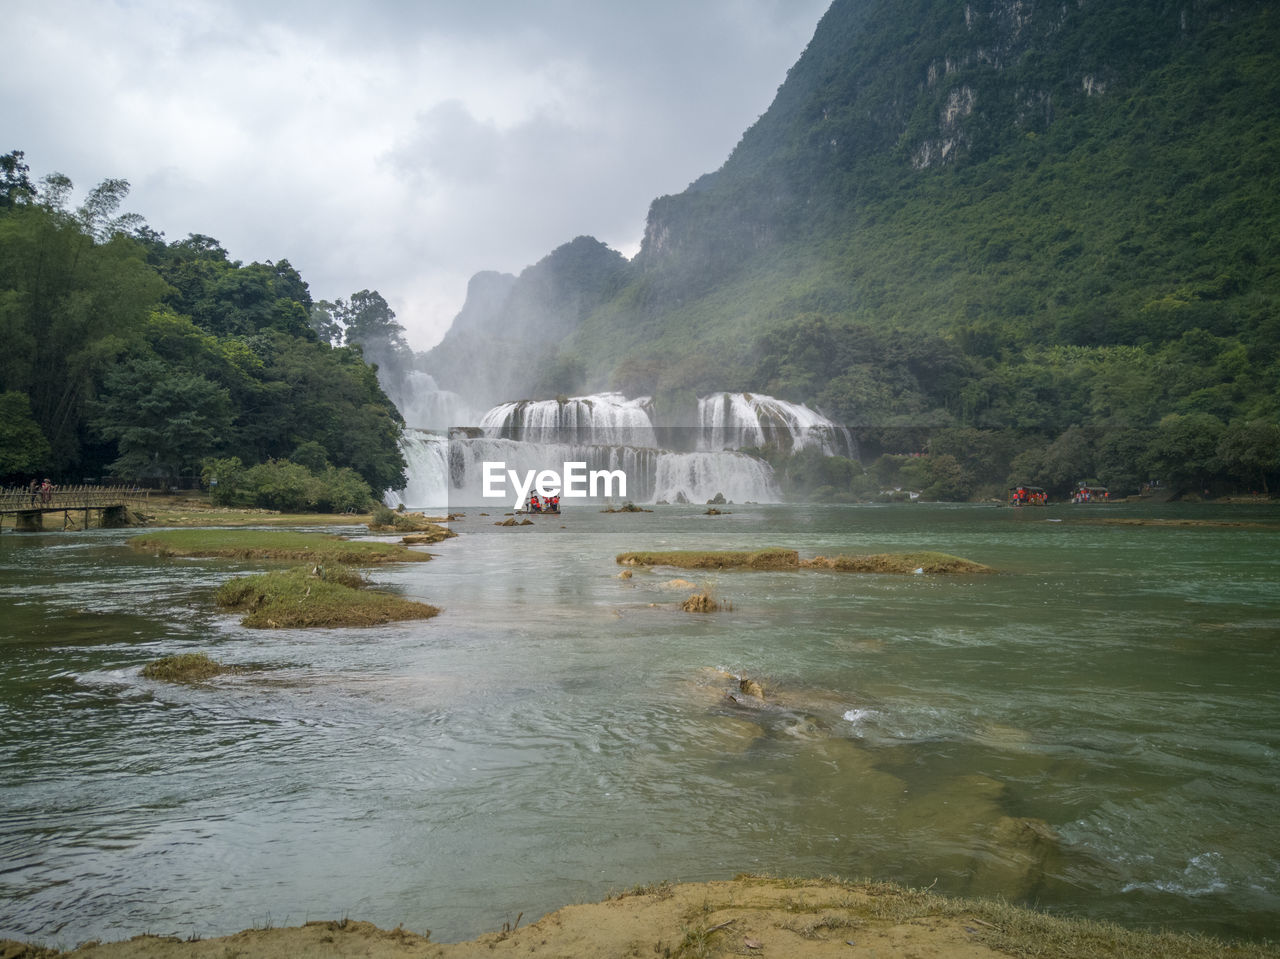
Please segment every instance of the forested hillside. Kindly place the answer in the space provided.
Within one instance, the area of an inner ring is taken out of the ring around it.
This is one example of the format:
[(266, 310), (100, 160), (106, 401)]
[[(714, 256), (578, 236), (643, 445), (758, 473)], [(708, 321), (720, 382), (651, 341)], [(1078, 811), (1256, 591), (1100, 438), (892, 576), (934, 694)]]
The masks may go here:
[(134, 216), (119, 213), (128, 191), (126, 180), (107, 180), (89, 192), (80, 208), (68, 208), (73, 185), (57, 173), (34, 183), (21, 150), (0, 157), (0, 460), (0, 482), (18, 482), (40, 473), (62, 484), (115, 479), (159, 485), (190, 482), (211, 464), (222, 474), (224, 496), (233, 496), (234, 479), (255, 466), (271, 505), (320, 508), (366, 507), (372, 493), (403, 484), (404, 463), (397, 445), (401, 421), (358, 345), (333, 346), (334, 341), (360, 342), (362, 328), (379, 345), (399, 329), (381, 297), (366, 290), (346, 302), (313, 304), (307, 285), (286, 260), (243, 265), (209, 237), (197, 235), (169, 243)]
[(1150, 476), (1184, 488), (1263, 488), (1280, 468), (1280, 163), (1280, 25), (1274, 5), (1256, 0), (1132, 0), (1123, 4), (1034, 0), (835, 0), (768, 111), (745, 134), (722, 168), (651, 205), (643, 246), (611, 296), (559, 341), (538, 372), (542, 396), (586, 387), (656, 395), (659, 409), (680, 410), (696, 395), (720, 389), (759, 391), (810, 403), (860, 430), (864, 452), (932, 453), (899, 478), (892, 460), (880, 464), (886, 482), (901, 478), (954, 497), (1014, 478), (1062, 490), (1089, 476), (1130, 490)]

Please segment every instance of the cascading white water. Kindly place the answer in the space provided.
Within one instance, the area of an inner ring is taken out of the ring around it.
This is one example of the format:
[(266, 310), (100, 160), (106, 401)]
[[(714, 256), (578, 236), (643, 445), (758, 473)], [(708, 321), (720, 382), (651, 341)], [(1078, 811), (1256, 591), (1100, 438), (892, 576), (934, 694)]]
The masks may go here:
[(728, 451), (708, 451), (688, 453), (663, 452), (658, 458), (653, 501), (704, 503), (719, 495), (731, 502), (780, 502), (781, 498), (773, 477), (773, 471), (767, 463), (743, 453)]
[[(637, 502), (652, 502), (659, 461), (665, 454), (652, 448), (590, 444), (531, 443), (497, 437), (468, 436), (456, 430), (450, 437), (418, 431), (407, 431), (402, 441), (410, 480), (405, 489), (388, 492), (384, 500), (388, 506), (403, 504), (417, 508), (484, 505), (511, 508), (515, 500), (485, 498), (485, 463), (501, 463), (502, 489), (513, 495), (515, 490), (506, 471), (513, 470), (519, 477), (549, 469), (561, 472), (567, 463), (584, 463), (583, 472), (589, 478), (591, 471), (620, 472), (626, 477), (625, 493), (619, 484), (598, 482), (585, 501), (629, 500)], [(584, 481), (583, 486), (589, 494), (592, 489)]]
[[(500, 505), (484, 496), (484, 463), (498, 463), (522, 476), (548, 469), (561, 470), (565, 463), (585, 463), (587, 470), (624, 471), (628, 483), (625, 500), (705, 503), (719, 494), (734, 502), (778, 502), (781, 498), (769, 464), (739, 451), (744, 448), (774, 448), (789, 452), (814, 447), (829, 455), (851, 455), (854, 446), (847, 430), (807, 407), (760, 395), (719, 393), (699, 400), (696, 452), (673, 452), (658, 447), (649, 398), (631, 399), (615, 392), (567, 399), (505, 403), (486, 412), (475, 430), (453, 430), (447, 435), (408, 429), (402, 444), (410, 480), (405, 489), (386, 493), (387, 504), (420, 507)], [(435, 388), (428, 376), (421, 385)]]
[(699, 450), (771, 448), (790, 453), (807, 448), (818, 448), (824, 455), (853, 456), (854, 443), (847, 429), (806, 406), (759, 394), (735, 393), (715, 393), (698, 400)]
[(403, 504), (417, 508), (447, 506), (449, 499), (449, 476), (448, 443), (443, 435), (416, 429), (406, 429), (401, 433), (400, 448), (406, 462), (407, 485), (404, 489), (387, 491), (383, 498), (385, 505), (392, 507)]
[(513, 438), (536, 443), (575, 443), (645, 447), (650, 448), (657, 446), (651, 415), (650, 398), (629, 399), (619, 393), (605, 393), (559, 400), (525, 401), (503, 404), (488, 411), (480, 420), (480, 427), (489, 436)]

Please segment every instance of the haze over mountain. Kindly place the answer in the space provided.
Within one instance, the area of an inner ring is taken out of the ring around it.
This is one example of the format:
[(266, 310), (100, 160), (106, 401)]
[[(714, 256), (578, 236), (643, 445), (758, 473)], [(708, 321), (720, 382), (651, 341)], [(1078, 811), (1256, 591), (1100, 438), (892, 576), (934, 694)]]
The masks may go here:
[(1016, 430), (1050, 444), (1071, 427), (1149, 429), (1169, 414), (1215, 417), (1219, 424), (1277, 415), (1280, 198), (1280, 30), (1274, 5), (1256, 0), (1133, 0), (1124, 4), (1035, 0), (835, 0), (772, 102), (720, 169), (651, 204), (641, 252), (629, 263), (592, 239), (579, 236), (515, 278), (478, 277), (448, 337), (419, 361), (445, 385), (488, 401), (609, 389), (655, 396), (659, 410), (684, 408), (696, 394), (723, 389), (761, 391), (812, 404), (851, 425)]

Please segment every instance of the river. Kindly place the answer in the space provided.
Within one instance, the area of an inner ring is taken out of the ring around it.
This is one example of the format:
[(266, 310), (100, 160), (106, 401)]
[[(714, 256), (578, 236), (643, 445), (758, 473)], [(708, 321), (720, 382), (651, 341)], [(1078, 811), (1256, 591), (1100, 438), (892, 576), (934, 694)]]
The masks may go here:
[[(149, 932), (193, 937), (344, 915), (453, 941), (655, 880), (713, 880), (751, 872), (890, 879), (950, 894), (1000, 895), (1052, 911), (1234, 937), (1280, 937), (1280, 530), (1242, 526), (1112, 525), (1102, 519), (1165, 518), (1277, 523), (1275, 509), (1107, 505), (1035, 509), (908, 504), (891, 506), (729, 506), (727, 516), (675, 505), (640, 514), (602, 514), (590, 507), (509, 529), (471, 509), (432, 562), (374, 571), (377, 585), (444, 607), (436, 619), (368, 630), (249, 631), (213, 606), (214, 588), (240, 566), (207, 560), (163, 560), (130, 551), (125, 530), (0, 536), (0, 935), (64, 946)], [(750, 548), (795, 547), (804, 555), (938, 549), (997, 567), (993, 577), (865, 576), (820, 572), (639, 572), (622, 580), (613, 557), (625, 549)], [(143, 680), (141, 666), (157, 657), (196, 650), (255, 670), (190, 687)], [(675, 606), (689, 591), (663, 585), (677, 575), (709, 587), (732, 611), (690, 615)], [(767, 707), (725, 695), (742, 675), (762, 683)]]

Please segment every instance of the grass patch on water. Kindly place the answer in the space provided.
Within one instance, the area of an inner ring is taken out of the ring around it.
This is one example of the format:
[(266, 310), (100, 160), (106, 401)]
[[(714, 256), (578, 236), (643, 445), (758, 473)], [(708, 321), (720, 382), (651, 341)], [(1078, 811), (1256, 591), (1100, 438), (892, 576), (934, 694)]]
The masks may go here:
[(913, 573), (918, 572), (935, 574), (942, 573), (989, 573), (995, 571), (990, 567), (945, 553), (929, 551), (920, 552), (875, 554), (860, 556), (815, 557), (801, 562), (802, 568), (825, 569), (847, 572), (872, 573)]
[(816, 569), (864, 573), (993, 573), (991, 568), (953, 555), (930, 551), (879, 554), (860, 556), (817, 557), (802, 561), (796, 550), (768, 548), (757, 551), (688, 551), (628, 552), (616, 556), (616, 563), (627, 566), (668, 566), (690, 569), (721, 569), (780, 570)]
[(799, 569), (799, 556), (797, 551), (778, 548), (767, 548), (755, 551), (669, 551), (629, 552), (620, 554), (615, 558), (618, 564), (630, 566), (668, 566), (690, 569), (720, 569), (739, 568), (763, 570)]
[(299, 567), (291, 569), (235, 578), (223, 584), (216, 595), (219, 606), (244, 612), (242, 625), (259, 628), (348, 627), (374, 626), (399, 621), (430, 618), (438, 614), (439, 608), (378, 591), (360, 588), (364, 580), (353, 571), (335, 567)]
[(162, 681), (182, 683), (195, 683), (204, 681), (221, 674), (240, 671), (237, 667), (224, 666), (202, 653), (187, 653), (162, 658), (149, 663), (142, 669), (142, 674), (145, 678)]
[(132, 548), (162, 556), (215, 557), (245, 560), (262, 559), (365, 566), (393, 562), (409, 562), (430, 560), (430, 554), (412, 550), (401, 544), (370, 541), (353, 541), (326, 534), (279, 529), (197, 529), (163, 530), (134, 537), (128, 541)]

